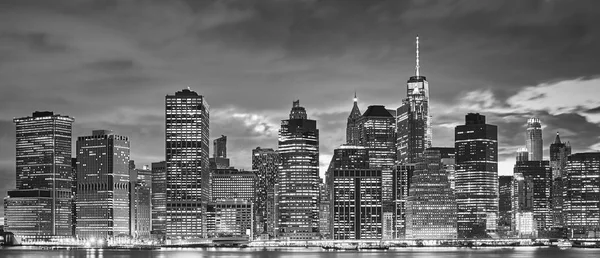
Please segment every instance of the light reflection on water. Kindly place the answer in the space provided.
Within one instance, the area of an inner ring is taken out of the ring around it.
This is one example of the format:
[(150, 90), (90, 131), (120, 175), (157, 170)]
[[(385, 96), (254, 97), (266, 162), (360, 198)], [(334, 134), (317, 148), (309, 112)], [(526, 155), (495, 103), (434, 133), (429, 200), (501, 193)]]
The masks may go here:
[(0, 249), (0, 257), (15, 258), (40, 258), (44, 257), (63, 258), (81, 257), (86, 258), (143, 258), (147, 257), (160, 258), (227, 258), (231, 257), (248, 258), (349, 258), (359, 257), (380, 258), (427, 258), (432, 257), (455, 258), (523, 258), (527, 257), (542, 258), (600, 258), (600, 249), (574, 249), (562, 250), (550, 248), (521, 247), (515, 248), (482, 248), (478, 249), (458, 248), (404, 248), (387, 250), (351, 251), (328, 251), (317, 248), (271, 248), (267, 249), (255, 248), (238, 249), (234, 248), (180, 248), (153, 250), (107, 250), (95, 249), (63, 250), (48, 250), (20, 247)]

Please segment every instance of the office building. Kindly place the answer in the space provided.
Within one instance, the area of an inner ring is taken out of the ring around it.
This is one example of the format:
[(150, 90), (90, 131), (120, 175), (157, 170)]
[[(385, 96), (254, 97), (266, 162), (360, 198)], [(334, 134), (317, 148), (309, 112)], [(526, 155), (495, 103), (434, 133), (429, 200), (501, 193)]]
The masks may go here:
[[(398, 164), (394, 166), (393, 175), (394, 176), (393, 183), (394, 183), (395, 209), (393, 215), (395, 218), (392, 222), (392, 229), (389, 228), (389, 223), (385, 223), (384, 228), (384, 239), (401, 238), (401, 239), (406, 237), (406, 209), (407, 201), (412, 183), (412, 178), (417, 165), (414, 163), (412, 164)], [(387, 222), (387, 218), (384, 218), (385, 222)]]
[(509, 236), (511, 231), (512, 225), (512, 202), (513, 180), (513, 176), (499, 176), (499, 205), (498, 228), (498, 232), (500, 236), (505, 237)]
[(258, 147), (252, 150), (252, 169), (256, 174), (256, 185), (255, 214), (256, 218), (255, 223), (257, 227), (256, 231), (257, 234), (261, 234), (265, 233), (271, 236), (274, 236), (275, 223), (276, 220), (274, 207), (275, 203), (274, 197), (275, 185), (277, 181), (278, 169), (280, 162), (279, 154), (271, 148), (262, 148)]
[(331, 204), (329, 195), (327, 187), (325, 183), (321, 183), (319, 186), (320, 195), (319, 198), (319, 231), (321, 235), (321, 239), (331, 239), (331, 231), (330, 233), (331, 226), (331, 222), (330, 218), (331, 214), (330, 209), (330, 204)]
[(16, 189), (10, 190), (4, 200), (4, 230), (11, 232), (17, 237), (24, 241), (45, 240), (52, 238), (63, 238), (72, 236), (72, 190), (71, 143), (73, 118), (46, 111), (41, 112), (34, 112), (32, 116), (13, 119), (16, 126)]
[[(512, 195), (512, 200), (511, 235), (518, 237), (536, 237), (538, 232), (537, 227), (537, 222), (534, 215), (534, 180), (530, 177), (525, 177), (522, 173), (518, 172), (513, 174), (512, 188), (513, 186)], [(527, 161), (528, 155), (521, 161)]]
[(488, 233), (492, 234), (496, 231), (498, 212), (498, 157), (497, 126), (486, 124), (485, 116), (475, 113), (468, 113), (465, 119), (465, 125), (460, 125), (455, 128), (456, 174), (456, 194), (458, 210), (458, 238), (478, 238), (487, 237)]
[(256, 194), (256, 190), (255, 186), (256, 182), (256, 174), (252, 171), (246, 171), (233, 168), (226, 169), (216, 169), (211, 172), (211, 201), (216, 202), (222, 200), (236, 199), (243, 200), (250, 202), (254, 201)]
[(567, 159), (564, 182), (564, 202), (563, 209), (565, 226), (569, 229), (569, 237), (574, 238), (600, 238), (600, 152), (588, 152), (586, 153), (577, 153), (570, 155)]
[(316, 121), (308, 119), (305, 108), (300, 106), (299, 101), (294, 101), (288, 120), (282, 120), (279, 132), (279, 146), (278, 150), (281, 161), (276, 189), (278, 228), (276, 229), (278, 238), (288, 240), (310, 240), (319, 238), (319, 209), (318, 205), (319, 187), (319, 132)]
[(130, 191), (129, 163), (130, 155), (130, 142), (128, 137), (115, 134), (108, 130), (94, 130), (90, 136), (79, 136), (77, 142), (77, 194), (76, 198), (77, 220), (76, 234), (78, 238), (87, 239), (95, 238), (96, 239), (113, 240), (130, 235), (130, 201), (129, 197)]
[(130, 160), (130, 235), (135, 239), (147, 240), (150, 239), (152, 219), (151, 204), (152, 171), (148, 166), (144, 166), (141, 168), (136, 168), (134, 162)]
[(541, 123), (539, 119), (535, 117), (531, 117), (533, 118), (528, 119), (527, 123), (526, 140), (526, 147), (529, 152), (529, 161), (543, 161), (543, 149), (542, 128)]
[(407, 201), (406, 214), (406, 239), (457, 239), (456, 211), (456, 202), (455, 195), (450, 187), (447, 171), (444, 170), (443, 159), (447, 160), (454, 156), (454, 148), (428, 148), (425, 151), (421, 162), (417, 163), (416, 168), (412, 177), (412, 183)]
[(166, 117), (166, 233), (167, 239), (190, 239), (201, 238), (205, 236), (205, 230), (203, 226), (203, 209), (208, 201), (210, 191), (209, 182), (210, 173), (209, 168), (209, 106), (204, 97), (189, 89), (184, 89), (172, 95), (167, 95), (165, 99)]
[(549, 161), (529, 161), (526, 160), (522, 161), (517, 161), (514, 168), (514, 174), (520, 174), (527, 180), (532, 182), (532, 186), (533, 204), (532, 210), (536, 223), (538, 233), (543, 233), (549, 230), (552, 226), (551, 198), (552, 174)]
[(212, 169), (226, 169), (230, 167), (230, 161), (227, 157), (227, 136), (223, 135), (222, 136), (218, 138), (213, 141), (213, 157), (209, 159), (210, 167)]
[(552, 205), (553, 227), (564, 227), (563, 206), (563, 200), (564, 178), (567, 160), (567, 158), (571, 153), (571, 147), (569, 142), (561, 142), (561, 141), (558, 131), (554, 141), (550, 146), (550, 163), (552, 170), (552, 189), (551, 193), (552, 197)]
[(166, 232), (166, 164), (165, 160), (160, 162), (155, 162), (151, 164), (152, 178), (151, 196), (152, 196), (151, 200), (152, 210), (151, 209), (152, 217), (152, 234), (155, 235), (158, 240), (163, 240)]
[(360, 141), (360, 130), (359, 119), (361, 118), (361, 114), (357, 103), (358, 100), (355, 92), (353, 107), (347, 120), (346, 135), (346, 144), (351, 145), (359, 145)]
[(207, 236), (210, 238), (226, 238), (230, 237), (239, 238), (245, 238), (249, 240), (253, 240), (253, 210), (254, 210), (252, 201), (237, 199), (232, 199), (228, 200), (220, 200), (216, 202), (209, 202), (207, 206), (206, 217)]
[(416, 43), (416, 63), (415, 76), (411, 76), (407, 82), (407, 97), (402, 101), (402, 105), (397, 109), (396, 116), (396, 137), (397, 159), (399, 163), (404, 164), (415, 163), (421, 158), (425, 149), (431, 147), (432, 141), (432, 134), (431, 119), (429, 97), (429, 86), (426, 77), (420, 74), (419, 53), (419, 39), (417, 36)]

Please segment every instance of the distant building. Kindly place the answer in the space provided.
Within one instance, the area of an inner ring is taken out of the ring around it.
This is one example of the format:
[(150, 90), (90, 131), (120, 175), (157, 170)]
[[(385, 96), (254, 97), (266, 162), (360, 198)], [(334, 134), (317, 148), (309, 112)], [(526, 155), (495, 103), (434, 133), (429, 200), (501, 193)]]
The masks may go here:
[(514, 174), (521, 174), (526, 180), (530, 180), (532, 182), (533, 204), (532, 210), (535, 218), (538, 232), (541, 233), (545, 231), (549, 231), (552, 226), (551, 194), (552, 172), (548, 161), (517, 161), (514, 168)]
[(155, 162), (151, 164), (152, 178), (151, 196), (152, 214), (152, 234), (156, 236), (158, 239), (162, 239), (165, 235), (166, 231), (166, 173), (166, 164), (165, 160), (160, 162)]
[(133, 238), (146, 240), (150, 239), (152, 221), (151, 204), (152, 174), (152, 170), (147, 166), (140, 168), (136, 168), (132, 160), (130, 163), (130, 187), (130, 234)]
[(570, 230), (569, 237), (600, 238), (600, 152), (588, 152), (586, 153), (576, 153), (569, 156), (567, 160), (564, 183), (564, 204), (563, 209), (565, 226)]
[(78, 238), (87, 239), (93, 238), (109, 240), (129, 236), (130, 232), (130, 202), (129, 198), (130, 184), (129, 172), (130, 142), (128, 137), (114, 134), (111, 130), (94, 130), (90, 136), (79, 136), (77, 142), (77, 195), (76, 199), (77, 217), (77, 225), (76, 232)]
[(510, 235), (513, 215), (512, 210), (512, 202), (513, 180), (513, 176), (499, 176), (499, 205), (498, 228), (498, 232), (501, 236), (505, 237)]
[(73, 191), (71, 159), (72, 126), (74, 118), (44, 111), (42, 112), (35, 112), (29, 117), (16, 118), (12, 121), (16, 124), (16, 189), (8, 191), (8, 195), (4, 199), (4, 230), (25, 241), (32, 240), (47, 240), (51, 238), (62, 238), (71, 237), (73, 225), (72, 214), (73, 209), (72, 200)]
[(412, 178), (410, 193), (407, 199), (406, 220), (406, 239), (457, 239), (456, 211), (456, 200), (448, 179), (447, 173), (444, 169), (443, 160), (454, 156), (454, 148), (428, 148), (425, 151), (421, 162), (418, 162)]
[(571, 147), (569, 142), (562, 143), (558, 133), (558, 131), (554, 142), (550, 146), (550, 165), (552, 169), (552, 189), (551, 193), (552, 197), (552, 210), (553, 226), (558, 227), (564, 227), (563, 205), (564, 201), (563, 200), (564, 180), (566, 172), (567, 157), (571, 154)]
[(232, 199), (228, 200), (220, 200), (216, 202), (208, 202), (206, 215), (207, 235), (209, 238), (232, 237), (243, 237), (252, 240), (253, 238), (253, 205), (252, 201), (237, 199)]
[(226, 169), (216, 169), (211, 172), (211, 202), (217, 202), (221, 200), (226, 200), (235, 199), (244, 200), (250, 202), (254, 201), (256, 194), (256, 190), (255, 186), (256, 182), (256, 174), (252, 171), (246, 171), (233, 168)]
[(271, 236), (275, 236), (275, 224), (276, 220), (275, 211), (275, 185), (277, 181), (278, 173), (278, 168), (280, 164), (280, 158), (278, 153), (271, 148), (262, 148), (258, 147), (252, 150), (252, 169), (256, 174), (256, 185), (255, 214), (256, 218), (255, 223), (257, 227), (255, 233), (257, 234), (261, 234), (265, 233)]
[(167, 95), (165, 99), (166, 120), (166, 239), (192, 239), (204, 237), (206, 232), (203, 223), (203, 212), (209, 199), (210, 190), (209, 181), (210, 174), (209, 167), (209, 106), (204, 97), (195, 92), (188, 89), (184, 89), (172, 95)]
[(537, 223), (534, 214), (534, 180), (530, 177), (524, 177), (522, 173), (517, 172), (513, 175), (512, 188), (513, 186), (512, 195), (512, 207), (511, 230), (513, 236), (522, 237), (537, 237)]
[(394, 178), (393, 178), (395, 197), (395, 212), (394, 210), (395, 219), (392, 223), (393, 228), (391, 230), (386, 224), (384, 227), (384, 239), (401, 238), (406, 238), (406, 206), (412, 182), (413, 175), (416, 168), (416, 164), (399, 164), (394, 167), (393, 174)]
[(535, 117), (531, 117), (533, 118), (528, 119), (527, 123), (526, 140), (526, 147), (529, 152), (529, 161), (543, 161), (543, 149), (542, 128), (541, 123), (539, 119)]
[(305, 108), (300, 106), (299, 101), (294, 101), (293, 106), (288, 119), (282, 120), (279, 132), (279, 146), (278, 150), (281, 161), (276, 189), (276, 199), (278, 224), (277, 225), (277, 238), (288, 240), (311, 240), (320, 238), (319, 227), (319, 208), (318, 204), (319, 188), (319, 132), (316, 121), (308, 119)]
[(455, 128), (456, 172), (456, 194), (458, 209), (458, 238), (478, 238), (487, 237), (488, 233), (495, 233), (497, 224), (498, 210), (498, 157), (497, 126), (486, 124), (485, 116), (473, 113), (469, 113), (466, 117), (465, 125), (460, 125)]
[(361, 115), (357, 102), (358, 100), (355, 92), (353, 107), (347, 120), (346, 135), (346, 144), (353, 145), (359, 145), (360, 141), (360, 128), (359, 121), (361, 117)]
[(222, 136), (218, 138), (213, 141), (213, 157), (209, 159), (209, 161), (211, 169), (226, 169), (230, 167), (230, 161), (227, 157), (227, 136), (223, 135)]
[(322, 183), (319, 187), (320, 188), (319, 207), (319, 230), (322, 239), (330, 239), (331, 235), (330, 228), (331, 230), (330, 209), (330, 204), (331, 204), (329, 195), (326, 189), (326, 184)]

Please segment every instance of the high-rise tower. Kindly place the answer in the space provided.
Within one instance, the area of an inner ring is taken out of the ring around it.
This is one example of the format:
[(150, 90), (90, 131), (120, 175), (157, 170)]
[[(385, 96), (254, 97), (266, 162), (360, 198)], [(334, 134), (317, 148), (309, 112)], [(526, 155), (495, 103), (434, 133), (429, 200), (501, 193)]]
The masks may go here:
[(319, 208), (318, 204), (319, 190), (319, 132), (316, 121), (308, 119), (305, 108), (300, 106), (299, 101), (294, 101), (288, 120), (282, 120), (279, 132), (279, 152), (281, 161), (276, 189), (278, 224), (278, 235), (281, 239), (294, 240), (302, 240), (319, 239)]
[(564, 215), (563, 211), (564, 197), (563, 198), (564, 190), (564, 186), (567, 160), (569, 155), (571, 155), (571, 147), (569, 142), (561, 142), (561, 141), (558, 131), (554, 142), (550, 146), (550, 164), (552, 171), (552, 211), (553, 227), (560, 227), (564, 226)]
[(34, 112), (32, 116), (13, 119), (16, 126), (16, 189), (8, 191), (8, 195), (5, 199), (5, 231), (13, 232), (16, 236), (22, 239), (38, 239), (47, 240), (51, 237), (72, 237), (72, 174), (71, 159), (72, 125), (75, 119), (43, 110), (43, 112)]
[(252, 170), (255, 171), (257, 179), (256, 190), (256, 198), (255, 202), (256, 206), (256, 213), (258, 229), (256, 233), (260, 234), (265, 232), (271, 236), (275, 235), (274, 234), (275, 223), (276, 219), (274, 206), (275, 202), (274, 198), (275, 194), (275, 185), (277, 181), (278, 173), (278, 168), (280, 164), (279, 154), (271, 148), (262, 148), (258, 147), (252, 150)]
[(359, 120), (361, 116), (361, 115), (357, 102), (358, 100), (355, 92), (353, 107), (351, 111), (347, 121), (346, 136), (346, 144), (355, 145), (359, 145), (360, 139), (360, 135)]
[(420, 72), (419, 55), (419, 39), (417, 36), (416, 41), (416, 61), (415, 76), (411, 76), (407, 83), (407, 98), (402, 101), (402, 105), (397, 109), (396, 116), (397, 140), (396, 138), (397, 159), (401, 164), (414, 163), (423, 156), (423, 152), (432, 145), (432, 133), (429, 100), (429, 86), (425, 76), (421, 76)]
[(527, 123), (526, 140), (526, 147), (529, 152), (529, 161), (543, 161), (543, 149), (542, 130), (541, 123), (539, 119), (535, 117), (531, 117), (533, 118), (528, 119)]
[(498, 155), (497, 126), (486, 124), (485, 116), (471, 113), (466, 116), (466, 124), (455, 127), (456, 175), (456, 193), (458, 212), (458, 238), (486, 237), (486, 232), (495, 231), (497, 225), (498, 209)]
[(189, 89), (184, 89), (172, 95), (167, 95), (165, 100), (166, 108), (166, 219), (166, 235), (167, 239), (191, 238), (203, 237), (205, 232), (203, 220), (203, 209), (208, 200), (210, 190), (209, 185), (209, 106), (204, 97)]

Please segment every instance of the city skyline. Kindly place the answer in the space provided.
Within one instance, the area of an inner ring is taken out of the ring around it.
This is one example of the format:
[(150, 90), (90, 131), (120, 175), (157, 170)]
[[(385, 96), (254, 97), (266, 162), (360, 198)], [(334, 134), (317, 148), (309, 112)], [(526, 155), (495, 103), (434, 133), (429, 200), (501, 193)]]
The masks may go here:
[[(211, 106), (211, 141), (219, 135), (228, 135), (229, 153), (234, 166), (247, 169), (251, 168), (251, 150), (257, 147), (276, 148), (279, 122), (286, 117), (291, 100), (300, 99), (312, 119), (318, 120), (320, 132), (320, 176), (324, 174), (335, 148), (345, 142), (345, 125), (356, 89), (360, 111), (371, 105), (385, 105), (389, 110), (398, 107), (405, 96), (405, 81), (414, 74), (414, 36), (420, 35), (421, 72), (430, 79), (434, 146), (453, 146), (453, 129), (467, 112), (479, 112), (499, 128), (499, 175), (512, 174), (515, 150), (522, 146), (527, 119), (536, 115), (543, 122), (544, 142), (551, 143), (557, 130), (573, 147), (573, 153), (600, 149), (600, 102), (594, 99), (598, 92), (598, 61), (593, 58), (600, 51), (594, 43), (600, 36), (592, 26), (598, 22), (597, 8), (583, 4), (574, 6), (558, 1), (533, 2), (522, 4), (487, 4), (483, 6), (467, 1), (459, 2), (457, 12), (444, 13), (445, 3), (426, 7), (407, 3), (380, 4), (348, 1), (346, 5), (284, 2), (269, 6), (254, 2), (152, 3), (142, 6), (131, 6), (127, 3), (101, 6), (94, 2), (77, 4), (67, 2), (18, 4), (7, 0), (0, 9), (0, 52), (9, 57), (0, 61), (0, 191), (4, 193), (15, 186), (15, 133), (12, 118), (28, 116), (33, 112), (46, 110), (75, 118), (73, 137), (82, 136), (96, 129), (109, 129), (131, 138), (131, 159), (141, 166), (164, 160), (164, 96), (187, 87), (206, 97)], [(425, 8), (439, 11), (435, 17), (414, 16)], [(494, 27), (468, 25), (489, 20)], [(516, 9), (512, 21), (501, 16)], [(544, 159), (549, 159), (549, 144), (544, 144)], [(395, 11), (399, 13), (398, 21), (390, 15)], [(492, 16), (478, 14), (485, 11), (494, 12)], [(366, 15), (367, 9), (378, 14), (373, 16)], [(281, 23), (265, 24), (271, 18)], [(189, 39), (188, 30), (197, 36)], [(248, 29), (248, 33), (233, 34)]]

